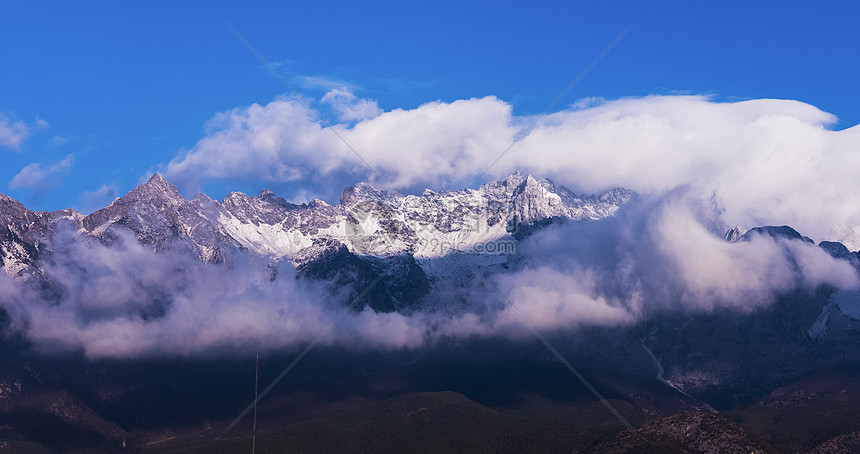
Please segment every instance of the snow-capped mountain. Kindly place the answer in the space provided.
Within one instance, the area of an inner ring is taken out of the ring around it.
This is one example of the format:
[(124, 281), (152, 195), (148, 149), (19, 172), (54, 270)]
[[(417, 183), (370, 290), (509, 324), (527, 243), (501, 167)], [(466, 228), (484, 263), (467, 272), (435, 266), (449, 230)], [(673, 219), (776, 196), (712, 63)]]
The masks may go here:
[(27, 209), (23, 204), (8, 196), (0, 194), (0, 267), (8, 274), (17, 278), (23, 278), (37, 269), (36, 259), (46, 250), (45, 241), (50, 235), (55, 225), (59, 222), (67, 220), (79, 225), (83, 220), (84, 216), (71, 209), (52, 212), (37, 212)]
[[(239, 270), (256, 273), (246, 286), (254, 290), (271, 283), (279, 300), (287, 280), (278, 271), (294, 266), (299, 277), (314, 281), (314, 306), (328, 301), (322, 285), (331, 290), (333, 304), (348, 302), (362, 294), (358, 308), (369, 307), (374, 310), (357, 312), (356, 317), (381, 316), (377, 320), (406, 320), (409, 315), (444, 315), (431, 321), (430, 330), (448, 322), (439, 300), (456, 314), (462, 293), (471, 296), (474, 269), (503, 278), (514, 276), (528, 263), (528, 246), (517, 249), (532, 234), (554, 222), (581, 223), (612, 217), (636, 197), (630, 190), (613, 189), (598, 195), (578, 195), (552, 182), (517, 173), (477, 188), (406, 195), (362, 182), (344, 189), (336, 206), (317, 199), (305, 204), (290, 203), (266, 189), (256, 196), (233, 192), (218, 202), (200, 193), (189, 200), (158, 174), (106, 207), (86, 216), (71, 210), (36, 213), (9, 197), (0, 195), (0, 264), (6, 274), (30, 286), (21, 304), (41, 305), (37, 309), (58, 308), (49, 321), (99, 326), (86, 333), (102, 341), (100, 320), (133, 320), (128, 326), (169, 326), (171, 317), (183, 308), (196, 321), (199, 300), (188, 298), (202, 287), (186, 290), (185, 267), (227, 282), (212, 294), (231, 288)], [(749, 309), (695, 311), (663, 309), (633, 324), (571, 330), (571, 340), (552, 339), (572, 362), (592, 368), (657, 379), (687, 397), (724, 405), (755, 398), (810, 371), (827, 369), (858, 359), (857, 340), (860, 333), (860, 292), (822, 285), (811, 288), (787, 285), (766, 304), (751, 299)], [(729, 229), (724, 236), (730, 247), (743, 249), (771, 239), (790, 266), (786, 271), (797, 278), (798, 253), (813, 253), (815, 260), (830, 261), (817, 247), (860, 270), (860, 255), (838, 242), (823, 241), (814, 247), (811, 240), (787, 225)], [(126, 249), (145, 254), (144, 266), (131, 266), (123, 276), (92, 287), (107, 293), (125, 285), (117, 305), (86, 305), (93, 293), (79, 293), (68, 287), (80, 281), (98, 280), (104, 268), (121, 267)], [(114, 254), (85, 271), (76, 269), (88, 256), (67, 261), (59, 268), (53, 263), (89, 247)], [(568, 225), (558, 241), (568, 241), (577, 229), (612, 228), (613, 222)], [(152, 277), (143, 276), (151, 263), (161, 266), (178, 256), (177, 265)], [(233, 298), (226, 298), (231, 318), (259, 295), (252, 291), (233, 313)], [(172, 286), (176, 297), (160, 288), (164, 275), (179, 274)], [(709, 258), (690, 247), (683, 252), (707, 265)], [(627, 252), (641, 243), (627, 243), (625, 248), (609, 248), (606, 253)], [(475, 310), (466, 314), (475, 318), (483, 316), (479, 294)], [(275, 330), (297, 330), (295, 325), (277, 322)], [(538, 292), (525, 302), (540, 304), (544, 295)], [(82, 240), (83, 248), (65, 248), (70, 241)], [(52, 280), (64, 271), (72, 277), (63, 282)], [(519, 275), (528, 286), (537, 273)], [(292, 307), (273, 306), (272, 317)], [(483, 360), (484, 350), (463, 352)], [(0, 397), (13, 388), (0, 382)], [(657, 285), (664, 285), (664, 274), (655, 274)], [(564, 297), (569, 288), (560, 286), (557, 293)], [(547, 317), (554, 317), (558, 310), (550, 308)], [(546, 281), (561, 279), (554, 273)]]
[[(217, 261), (224, 247), (242, 247), (261, 255), (276, 259), (307, 260), (307, 250), (322, 239), (340, 242), (355, 254), (383, 256), (406, 253), (424, 257), (435, 257), (449, 253), (443, 248), (427, 248), (420, 245), (457, 245), (459, 250), (484, 242), (514, 237), (518, 230), (554, 219), (595, 220), (612, 215), (634, 195), (630, 190), (614, 189), (599, 195), (578, 196), (566, 188), (555, 186), (550, 180), (539, 180), (518, 172), (502, 180), (486, 184), (475, 190), (435, 192), (427, 189), (421, 196), (407, 196), (363, 183), (344, 189), (339, 205), (334, 206), (317, 199), (303, 205), (291, 204), (267, 189), (255, 197), (235, 192), (218, 202), (200, 193), (191, 200), (184, 199), (175, 187), (158, 174), (108, 206), (88, 216), (81, 216), (71, 210), (66, 216), (80, 223), (79, 232), (96, 237), (110, 236), (110, 228), (122, 226), (134, 232), (142, 243), (150, 245), (158, 252), (177, 240), (186, 240), (203, 261)], [(19, 206), (17, 216), (58, 216), (52, 213), (38, 215)]]
[(233, 192), (219, 202), (199, 193), (190, 201), (158, 173), (107, 207), (86, 216), (69, 209), (56, 212), (34, 212), (7, 196), (0, 196), (0, 264), (5, 272), (22, 280), (40, 276), (39, 258), (49, 251), (50, 238), (60, 226), (72, 229), (83, 237), (109, 244), (123, 231), (131, 231), (140, 242), (156, 251), (187, 250), (204, 262), (222, 263), (231, 250), (245, 250), (273, 261), (288, 260), (309, 276), (338, 281), (348, 280), (338, 273), (361, 276), (355, 286), (361, 287), (383, 272), (381, 304), (386, 310), (415, 302), (423, 293), (421, 284), (460, 275), (458, 266), (503, 264), (514, 251), (516, 242), (541, 225), (561, 220), (595, 220), (611, 216), (635, 194), (619, 187), (597, 195), (579, 195), (548, 180), (540, 180), (518, 172), (475, 189), (436, 192), (428, 189), (421, 196), (402, 194), (363, 183), (344, 189), (337, 206), (315, 199), (304, 205), (291, 204), (267, 189), (255, 197)]

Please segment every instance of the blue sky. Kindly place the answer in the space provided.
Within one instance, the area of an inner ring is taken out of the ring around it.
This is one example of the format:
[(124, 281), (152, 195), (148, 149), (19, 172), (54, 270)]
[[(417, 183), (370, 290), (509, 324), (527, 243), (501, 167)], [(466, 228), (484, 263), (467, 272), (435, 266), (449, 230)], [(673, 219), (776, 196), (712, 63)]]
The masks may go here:
[[(857, 26), (860, 8), (851, 3), (773, 2), (737, 3), (669, 2), (641, 5), (637, 2), (549, 3), (529, 6), (521, 2), (455, 2), (408, 5), (403, 2), (292, 2), (237, 5), (215, 2), (150, 3), (108, 2), (87, 5), (35, 2), (6, 2), (0, 24), (0, 125), (27, 132), (14, 143), (0, 141), (0, 190), (39, 211), (74, 207), (87, 212), (130, 190), (149, 173), (160, 169), (209, 133), (204, 127), (216, 114), (256, 103), (264, 105), (289, 92), (232, 34), (223, 22), (230, 22), (308, 98), (317, 101), (333, 88), (344, 87), (360, 98), (374, 100), (381, 110), (414, 109), (425, 103), (494, 96), (508, 104), (517, 116), (537, 115), (610, 42), (633, 21), (637, 25), (555, 108), (562, 111), (579, 99), (682, 94), (707, 95), (718, 101), (766, 98), (795, 99), (814, 106), (839, 118), (830, 128), (839, 130), (860, 124), (860, 30)], [(234, 178), (200, 178), (198, 187), (218, 199), (233, 190), (255, 193), (267, 186), (290, 199), (301, 199), (303, 187), (321, 187), (300, 179), (281, 182), (246, 175)], [(182, 188), (190, 196), (195, 188)]]

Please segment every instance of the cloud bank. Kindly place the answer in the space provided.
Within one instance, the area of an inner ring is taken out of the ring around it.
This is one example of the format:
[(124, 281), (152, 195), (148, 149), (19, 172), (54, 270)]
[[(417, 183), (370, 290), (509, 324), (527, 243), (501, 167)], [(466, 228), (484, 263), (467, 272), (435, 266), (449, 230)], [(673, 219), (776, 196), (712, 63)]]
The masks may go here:
[[(575, 190), (593, 192), (620, 185), (641, 193), (641, 197), (612, 218), (591, 222), (573, 222), (541, 229), (517, 245), (518, 259), (508, 268), (477, 269), (513, 308), (509, 308), (477, 279), (465, 286), (437, 285), (419, 308), (403, 313), (349, 312), (322, 342), (359, 348), (414, 348), (450, 338), (490, 337), (521, 338), (532, 336), (519, 320), (520, 315), (544, 333), (568, 333), (586, 326), (625, 327), (668, 312), (689, 314), (721, 310), (748, 311), (767, 306), (783, 293), (812, 291), (823, 284), (838, 289), (860, 289), (857, 270), (846, 261), (835, 260), (817, 246), (800, 241), (754, 235), (747, 241), (729, 243), (720, 236), (727, 225), (789, 224), (809, 236), (820, 237), (837, 224), (860, 225), (860, 210), (851, 197), (860, 187), (851, 170), (859, 168), (860, 128), (832, 131), (833, 116), (797, 101), (757, 100), (724, 103), (697, 96), (658, 96), (610, 101), (590, 100), (545, 117), (488, 172), (491, 178), (517, 169), (550, 178)], [(276, 264), (277, 274), (265, 259), (238, 252), (224, 265), (205, 264), (179, 250), (156, 254), (128, 234), (111, 244), (100, 244), (67, 230), (51, 239), (55, 253), (41, 265), (57, 286), (48, 296), (0, 275), (0, 304), (9, 313), (12, 326), (40, 348), (82, 350), (91, 357), (218, 354), (296, 348), (314, 339), (343, 309), (347, 294), (330, 295), (331, 285), (302, 279), (288, 263)], [(338, 115), (337, 131), (394, 187), (403, 190), (463, 186), (486, 169), (535, 118), (514, 115), (510, 105), (494, 97), (424, 104), (416, 108), (386, 111), (344, 89), (335, 89), (319, 102)], [(167, 178), (190, 187), (210, 180), (330, 183), (338, 189), (359, 180), (373, 180), (373, 174), (298, 100), (284, 98), (219, 114), (208, 123), (206, 136), (166, 165)], [(64, 169), (62, 163), (46, 167), (34, 166), (16, 183), (33, 185)], [(109, 195), (107, 186), (92, 196)]]
[[(55, 352), (81, 350), (89, 357), (184, 356), (194, 354), (238, 354), (292, 347), (312, 341), (344, 307), (331, 301), (344, 299), (343, 295), (331, 296), (322, 284), (296, 279), (295, 271), (288, 263), (279, 265), (276, 274), (264, 258), (236, 252), (229, 265), (209, 265), (181, 250), (156, 253), (139, 243), (132, 233), (116, 229), (117, 240), (108, 245), (81, 236), (70, 228), (57, 233), (50, 241), (55, 253), (41, 264), (53, 284), (49, 293), (39, 292), (13, 280), (4, 274), (0, 275), (0, 304), (10, 315), (13, 330), (22, 332), (41, 350)], [(409, 335), (408, 319), (399, 314), (377, 314), (367, 310), (347, 317), (334, 335), (326, 338), (323, 343), (351, 344), (359, 340), (362, 346), (409, 346), (421, 339)]]
[[(810, 291), (821, 285), (855, 289), (860, 283), (857, 272), (849, 262), (834, 259), (815, 244), (755, 234), (747, 241), (728, 243), (710, 228), (717, 214), (691, 196), (687, 190), (677, 190), (654, 200), (641, 202), (618, 217), (595, 223), (572, 223), (542, 232), (522, 243), (520, 249), (527, 261), (523, 270), (499, 276), (497, 284), (511, 296), (514, 304), (532, 305), (540, 311), (549, 310), (543, 317), (551, 326), (554, 318), (569, 308), (545, 308), (536, 301), (564, 301), (564, 296), (578, 295), (579, 301), (569, 303), (578, 308), (593, 306), (602, 310), (589, 312), (597, 323), (618, 323), (649, 318), (666, 311), (690, 313), (725, 309), (747, 311), (767, 306), (780, 295), (797, 290)], [(544, 296), (548, 289), (558, 296)], [(581, 315), (577, 320), (591, 320)]]
[[(836, 118), (810, 105), (797, 101), (765, 99), (720, 103), (703, 96), (651, 96), (602, 102), (592, 100), (546, 116), (489, 171), (485, 180), (520, 170), (553, 179), (577, 191), (594, 192), (614, 186), (624, 186), (641, 193), (661, 193), (684, 184), (701, 197), (713, 199), (724, 211), (725, 222), (750, 225), (789, 224), (818, 239), (836, 225), (860, 225), (860, 210), (850, 195), (860, 192), (860, 181), (853, 173), (860, 163), (860, 129), (829, 130)], [(514, 115), (510, 104), (493, 97), (428, 103), (413, 109), (379, 110), (374, 102), (357, 98), (346, 89), (336, 89), (323, 98), (324, 103), (336, 102), (343, 122), (333, 126), (384, 179), (396, 189), (408, 191), (463, 187), (490, 165), (534, 118)], [(182, 186), (218, 179), (245, 181), (259, 177), (272, 182), (331, 181), (333, 192), (358, 180), (373, 180), (374, 176), (302, 103), (288, 97), (222, 113), (209, 122), (206, 137), (165, 165), (166, 176)]]
[[(576, 333), (582, 327), (626, 327), (666, 313), (692, 314), (726, 310), (745, 312), (765, 307), (783, 293), (811, 292), (823, 284), (839, 289), (860, 289), (858, 272), (849, 262), (834, 259), (818, 246), (797, 240), (754, 235), (749, 241), (728, 243), (710, 228), (719, 214), (681, 188), (656, 198), (644, 198), (612, 218), (591, 222), (572, 222), (539, 230), (518, 245), (519, 260), (508, 269), (476, 269), (513, 308), (507, 306), (477, 278), (464, 287), (440, 283), (419, 307), (400, 313), (377, 313), (368, 308), (348, 313), (323, 340), (323, 344), (362, 349), (395, 349), (431, 346), (442, 340), (478, 337), (524, 339), (532, 337), (519, 316), (546, 334)], [(275, 264), (246, 252), (236, 251), (225, 264), (206, 264), (183, 250), (155, 253), (121, 228), (115, 231), (116, 240), (106, 245), (67, 229), (57, 232), (50, 240), (53, 253), (40, 264), (53, 283), (47, 292), (35, 290), (0, 274), (0, 306), (9, 314), (13, 331), (22, 332), (37, 348), (47, 351), (81, 350), (90, 357), (225, 355), (299, 348), (319, 335), (349, 302), (346, 289), (330, 294), (331, 284), (301, 278), (288, 262)]]

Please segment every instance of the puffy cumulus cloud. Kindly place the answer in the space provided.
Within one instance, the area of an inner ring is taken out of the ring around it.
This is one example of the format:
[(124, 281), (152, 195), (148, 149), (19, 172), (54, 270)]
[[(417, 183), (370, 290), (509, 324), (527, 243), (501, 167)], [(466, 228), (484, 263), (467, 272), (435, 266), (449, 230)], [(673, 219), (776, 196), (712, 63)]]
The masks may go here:
[(438, 102), (428, 103), (411, 110), (396, 109), (357, 124), (346, 137), (362, 152), (366, 160), (396, 188), (451, 187), (473, 178), (492, 162), (493, 152), (499, 153), (509, 145), (516, 131), (513, 121), (511, 107), (494, 97), (454, 101), (450, 103)]
[[(182, 153), (166, 165), (165, 176), (181, 185), (192, 184), (209, 178), (250, 179), (284, 182), (302, 178), (311, 179), (328, 178), (337, 172), (348, 175), (351, 181), (370, 179), (374, 176), (340, 139), (322, 127), (317, 117), (299, 101), (283, 97), (264, 106), (256, 105), (220, 114), (208, 123), (208, 134), (191, 149)], [(397, 109), (367, 118), (348, 128), (341, 125), (334, 125), (342, 137), (377, 171), (396, 187), (436, 186), (456, 182), (474, 176), (474, 169), (487, 164), (488, 150), (500, 150), (507, 146), (515, 129), (511, 124), (511, 107), (493, 97), (447, 103), (439, 102), (428, 103), (411, 110)], [(343, 105), (344, 91), (332, 91), (324, 99), (338, 106), (360, 109), (345, 111), (354, 117), (369, 110), (366, 101), (349, 100), (349, 105)]]
[(26, 188), (33, 189), (38, 192), (43, 192), (58, 186), (61, 181), (61, 177), (69, 172), (74, 162), (74, 156), (68, 155), (60, 161), (46, 165), (39, 163), (33, 163), (26, 166), (18, 173), (13, 177), (9, 184), (9, 189)]
[[(860, 225), (860, 211), (850, 196), (860, 190), (860, 180), (852, 174), (860, 162), (860, 128), (830, 131), (835, 117), (798, 101), (764, 99), (735, 102), (717, 102), (702, 96), (652, 96), (601, 102), (590, 100), (545, 117), (489, 171), (488, 177), (503, 176), (516, 169), (551, 178), (575, 190), (593, 192), (613, 186), (624, 186), (642, 193), (658, 193), (687, 183), (702, 198), (713, 198), (725, 210), (724, 219), (733, 225), (789, 224), (818, 239), (836, 225)], [(349, 123), (333, 125), (342, 137), (393, 187), (406, 191), (462, 187), (487, 168), (534, 118), (514, 116), (510, 105), (494, 97), (428, 103), (414, 108), (381, 112), (372, 101), (356, 98), (346, 89), (334, 89), (322, 99), (341, 111)], [(333, 192), (356, 181), (375, 177), (332, 132), (323, 130), (318, 119), (297, 101), (285, 97), (264, 105), (256, 105), (219, 114), (210, 122), (207, 136), (166, 165), (166, 176), (176, 182), (198, 182), (213, 178), (282, 181), (331, 181)]]
[(860, 163), (860, 130), (831, 131), (827, 128), (835, 119), (812, 106), (795, 101), (775, 100), (755, 100), (731, 103), (717, 103), (701, 97), (649, 97), (608, 102), (592, 108), (553, 114), (533, 130), (507, 162), (529, 168), (534, 173), (555, 176), (558, 180), (590, 191), (618, 184), (643, 193), (658, 192), (687, 183), (702, 198), (713, 196), (725, 210), (724, 216), (729, 222), (751, 224), (789, 224), (818, 239), (839, 222), (856, 222), (860, 213), (845, 195), (859, 188), (849, 169)]
[(263, 106), (256, 104), (244, 109), (236, 109), (217, 115), (206, 124), (207, 135), (196, 144), (194, 148), (183, 153), (168, 163), (165, 173), (166, 177), (180, 186), (193, 185), (207, 179), (219, 179), (258, 180), (284, 182), (310, 176), (312, 172), (318, 175), (326, 175), (344, 166), (344, 158), (338, 154), (343, 146), (331, 133), (321, 134), (322, 126), (316, 122), (316, 117), (299, 101), (288, 99), (280, 99)]
[[(4, 147), (16, 151), (27, 137), (30, 129), (23, 121), (13, 121), (4, 114), (0, 112), (0, 147)], [(43, 120), (37, 120), (37, 126), (48, 126)]]

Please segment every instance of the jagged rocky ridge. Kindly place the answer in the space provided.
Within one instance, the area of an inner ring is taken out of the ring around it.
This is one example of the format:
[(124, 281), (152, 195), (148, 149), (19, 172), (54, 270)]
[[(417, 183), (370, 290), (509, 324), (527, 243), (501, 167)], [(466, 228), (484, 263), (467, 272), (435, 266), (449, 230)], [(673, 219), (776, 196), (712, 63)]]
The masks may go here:
[[(306, 277), (328, 282), (335, 288), (351, 287), (354, 295), (382, 276), (363, 301), (379, 312), (409, 310), (440, 282), (449, 283), (465, 277), (464, 267), (505, 267), (518, 259), (505, 248), (552, 222), (598, 220), (612, 216), (636, 196), (630, 191), (618, 188), (599, 195), (577, 195), (550, 182), (517, 173), (474, 190), (436, 192), (428, 190), (419, 196), (406, 196), (361, 183), (344, 190), (337, 206), (317, 199), (302, 205), (290, 203), (265, 189), (256, 197), (234, 192), (218, 202), (200, 193), (189, 201), (158, 174), (109, 206), (86, 216), (71, 210), (35, 213), (10, 197), (0, 195), (0, 265), (9, 276), (51, 289), (41, 265), (59, 251), (52, 250), (57, 234), (71, 235), (109, 245), (129, 234), (157, 253), (180, 250), (210, 264), (229, 264), (235, 253), (251, 254), (274, 262), (289, 261)], [(726, 408), (752, 400), (805, 373), (859, 360), (857, 346), (860, 330), (860, 293), (826, 289), (782, 295), (774, 304), (749, 313), (666, 314), (628, 328), (588, 332), (589, 339), (563, 352), (573, 363), (592, 368), (654, 377), (686, 395)], [(721, 420), (695, 415), (664, 419), (628, 436), (634, 441), (657, 436), (670, 438), (682, 445), (702, 440), (684, 438), (699, 431), (687, 431), (684, 426), (713, 427), (716, 433), (727, 432)], [(788, 226), (766, 226), (746, 230), (738, 227), (725, 233), (728, 242), (751, 241), (757, 235), (807, 243), (813, 242)], [(824, 240), (818, 245), (832, 256), (860, 267), (860, 252), (852, 252), (842, 243)], [(14, 382), (0, 382), (0, 396), (21, 391)], [(474, 249), (496, 243), (494, 251)]]
[[(11, 198), (0, 194), (0, 266), (7, 274), (45, 286), (40, 260), (51, 255), (50, 238), (60, 229), (69, 229), (86, 238), (109, 244), (125, 232), (132, 232), (139, 242), (158, 252), (183, 249), (209, 264), (226, 261), (232, 251), (244, 250), (274, 261), (289, 260), (303, 275), (333, 283), (334, 287), (351, 286), (355, 294), (382, 274), (381, 285), (375, 286), (365, 298), (377, 311), (391, 311), (415, 304), (435, 282), (462, 276), (461, 266), (502, 264), (513, 251), (513, 244), (535, 229), (559, 220), (596, 220), (611, 216), (635, 195), (629, 190), (617, 188), (598, 195), (579, 195), (548, 180), (540, 180), (517, 172), (502, 180), (486, 184), (475, 190), (435, 192), (427, 189), (421, 196), (405, 195), (361, 183), (343, 190), (338, 206), (316, 199), (306, 204), (292, 204), (265, 189), (257, 197), (234, 192), (219, 202), (199, 193), (191, 200), (184, 198), (174, 186), (158, 174), (106, 207), (86, 216), (70, 209), (54, 212), (33, 212)], [(468, 261), (443, 259), (463, 252), (471, 253)]]
[[(301, 205), (290, 203), (266, 189), (256, 196), (233, 192), (219, 202), (199, 193), (190, 201), (158, 173), (107, 207), (85, 216), (71, 209), (49, 212), (34, 212), (10, 197), (0, 194), (0, 267), (10, 276), (48, 288), (40, 261), (51, 256), (50, 241), (59, 229), (71, 230), (81, 237), (109, 244), (126, 231), (157, 253), (169, 250), (185, 251), (205, 262), (222, 263), (235, 251), (246, 251), (274, 262), (288, 260), (307, 277), (328, 281), (335, 287), (351, 287), (355, 296), (382, 273), (380, 284), (364, 297), (377, 311), (391, 311), (412, 306), (436, 284), (459, 285), (469, 279), (463, 268), (502, 266), (517, 259), (514, 253), (516, 243), (543, 226), (560, 221), (597, 220), (612, 216), (635, 196), (633, 192), (619, 187), (597, 195), (578, 195), (564, 187), (517, 172), (501, 180), (485, 184), (475, 190), (439, 191), (426, 190), (419, 196), (402, 194), (362, 183), (344, 189), (336, 206), (317, 199)], [(725, 233), (726, 241), (744, 241), (756, 234), (813, 242), (788, 226), (766, 226), (747, 230), (737, 227)], [(860, 252), (852, 252), (839, 242), (822, 241), (819, 246), (835, 257), (860, 267)]]

